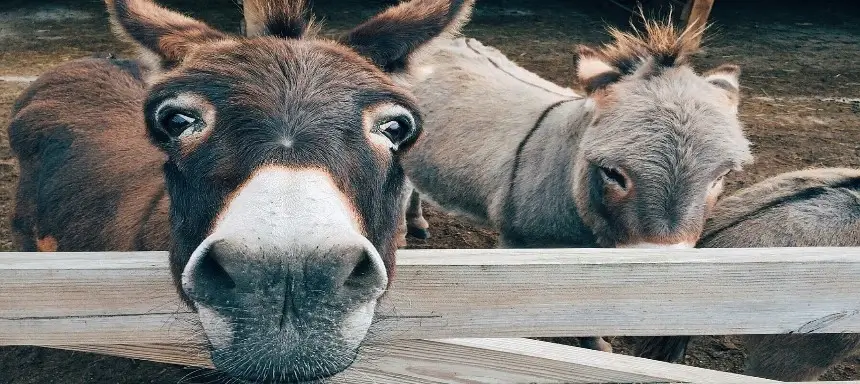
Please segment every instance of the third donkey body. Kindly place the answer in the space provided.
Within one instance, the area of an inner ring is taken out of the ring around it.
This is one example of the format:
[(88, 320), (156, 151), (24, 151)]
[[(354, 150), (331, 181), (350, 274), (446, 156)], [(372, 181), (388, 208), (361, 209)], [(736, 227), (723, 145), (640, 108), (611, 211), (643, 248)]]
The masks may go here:
[[(860, 247), (860, 170), (836, 168), (805, 170), (778, 175), (740, 191), (722, 200), (707, 223), (704, 234), (698, 246), (708, 248), (782, 247)], [(745, 374), (783, 381), (814, 381), (833, 366), (860, 350), (860, 334), (784, 334), (780, 335), (743, 335), (747, 348)], [(641, 352), (641, 356), (674, 362), (683, 360), (690, 336), (648, 338)]]

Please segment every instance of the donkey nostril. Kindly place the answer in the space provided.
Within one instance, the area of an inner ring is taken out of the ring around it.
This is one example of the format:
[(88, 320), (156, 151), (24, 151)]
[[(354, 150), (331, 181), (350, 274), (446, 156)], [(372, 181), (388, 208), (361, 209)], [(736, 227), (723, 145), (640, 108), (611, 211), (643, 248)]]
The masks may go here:
[(201, 261), (199, 268), (200, 276), (204, 276), (213, 289), (232, 289), (236, 286), (235, 282), (221, 265), (215, 258), (211, 252)]
[(343, 285), (351, 287), (365, 287), (374, 285), (377, 279), (375, 266), (371, 256), (367, 251), (363, 251), (360, 261), (355, 266)]

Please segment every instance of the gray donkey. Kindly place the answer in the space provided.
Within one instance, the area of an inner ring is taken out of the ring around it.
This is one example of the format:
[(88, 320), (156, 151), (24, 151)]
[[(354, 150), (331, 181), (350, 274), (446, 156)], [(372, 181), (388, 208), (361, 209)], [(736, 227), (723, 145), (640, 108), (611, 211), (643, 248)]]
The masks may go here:
[[(834, 168), (830, 169), (815, 169), (782, 174), (742, 190), (719, 202), (707, 224), (699, 246), (711, 248), (860, 246), (860, 170)], [(783, 381), (814, 381), (827, 370), (847, 357), (860, 351), (860, 334), (827, 334), (791, 335), (744, 335), (748, 351), (745, 374)], [(689, 336), (647, 338), (640, 356), (675, 362), (683, 360)]]
[[(404, 159), (404, 167), (416, 191), (407, 202), (406, 231), (418, 237), (427, 237), (427, 224), (420, 211), (420, 197), (427, 197), (436, 205), (501, 232), (500, 247), (692, 247), (698, 241), (707, 215), (721, 191), (724, 175), (751, 161), (749, 146), (737, 117), (739, 67), (726, 64), (699, 76), (689, 65), (689, 56), (697, 50), (698, 31), (678, 31), (669, 23), (647, 21), (644, 33), (627, 33), (611, 28), (612, 42), (599, 48), (578, 47), (577, 77), (585, 95), (551, 83), (516, 65), (495, 49), (483, 45), (473, 39), (457, 39), (439, 43), (419, 61), (411, 87), (426, 118), (424, 135)], [(587, 339), (584, 346), (609, 351), (611, 347), (601, 340)]]

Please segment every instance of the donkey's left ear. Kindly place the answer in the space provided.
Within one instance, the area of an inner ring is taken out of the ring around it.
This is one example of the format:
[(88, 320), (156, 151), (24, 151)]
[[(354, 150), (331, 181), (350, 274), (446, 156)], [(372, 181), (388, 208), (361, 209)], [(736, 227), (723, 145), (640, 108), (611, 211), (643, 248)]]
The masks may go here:
[(730, 101), (736, 109), (740, 98), (739, 79), (742, 70), (736, 65), (728, 64), (724, 64), (705, 73), (704, 78), (711, 84), (725, 91)]
[(148, 0), (105, 0), (114, 28), (116, 32), (129, 38), (142, 49), (142, 58), (154, 61), (154, 65), (160, 69), (169, 69), (177, 65), (196, 46), (213, 41), (227, 38), (226, 35), (201, 22), (161, 7)]
[(577, 50), (576, 71), (578, 83), (589, 95), (601, 90), (618, 81), (621, 77), (621, 73), (613, 66), (597, 51), (585, 45), (577, 45)]
[(377, 15), (353, 29), (348, 34), (344, 43), (372, 61), (377, 66), (388, 72), (397, 72), (406, 69), (410, 55), (440, 35), (453, 35), (458, 33), (460, 29), (469, 19), (475, 0), (412, 0), (392, 7)]

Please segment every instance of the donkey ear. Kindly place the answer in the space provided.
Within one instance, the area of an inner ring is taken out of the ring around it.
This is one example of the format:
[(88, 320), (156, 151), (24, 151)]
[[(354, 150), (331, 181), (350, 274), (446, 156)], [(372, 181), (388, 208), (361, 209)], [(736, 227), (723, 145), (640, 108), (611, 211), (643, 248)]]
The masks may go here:
[(388, 72), (402, 71), (407, 67), (409, 56), (421, 47), (443, 34), (454, 35), (469, 18), (475, 0), (412, 0), (392, 7), (372, 18), (350, 31), (345, 39), (345, 43), (370, 60), (376, 65)]
[(613, 66), (604, 59), (598, 52), (591, 48), (583, 45), (577, 45), (577, 79), (579, 83), (589, 95), (604, 88), (620, 79), (621, 73)]
[(724, 64), (705, 73), (704, 78), (711, 84), (725, 91), (732, 106), (736, 109), (740, 99), (739, 80), (741, 69), (736, 65), (728, 64)]
[(143, 50), (142, 55), (146, 59), (154, 59), (157, 68), (164, 69), (170, 69), (176, 65), (196, 46), (207, 42), (226, 38), (227, 36), (201, 22), (172, 11), (163, 8), (147, 0), (105, 0), (115, 31), (121, 35), (127, 36)]
[(707, 72), (706, 72), (704, 76), (707, 81), (718, 87), (734, 93), (739, 93), (739, 79), (741, 71), (739, 66), (731, 64), (724, 64)]

